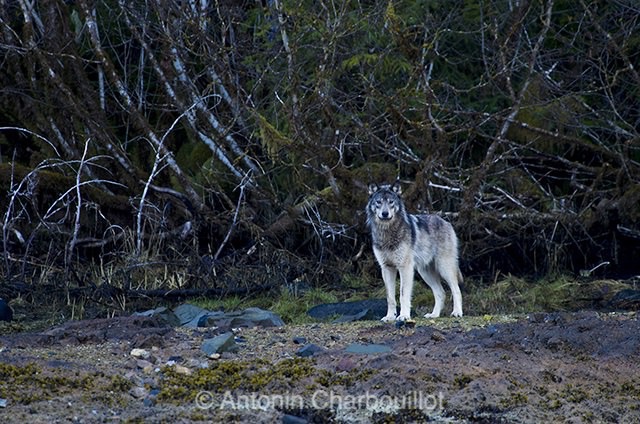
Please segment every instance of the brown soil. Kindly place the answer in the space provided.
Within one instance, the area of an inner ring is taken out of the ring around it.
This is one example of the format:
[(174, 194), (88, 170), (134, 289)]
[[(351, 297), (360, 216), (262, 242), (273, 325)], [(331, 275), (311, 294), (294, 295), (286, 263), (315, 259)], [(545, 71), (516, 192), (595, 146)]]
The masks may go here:
[[(0, 336), (0, 396), (7, 404), (0, 411), (0, 422), (42, 423), (63, 422), (186, 422), (203, 421), (226, 422), (438, 422), (459, 423), (608, 422), (625, 423), (640, 422), (640, 326), (637, 313), (577, 313), (532, 314), (520, 317), (474, 317), (419, 320), (414, 328), (397, 328), (392, 324), (369, 322), (338, 324), (313, 324), (275, 328), (235, 329), (239, 350), (210, 359), (199, 349), (203, 339), (215, 336), (223, 329), (173, 329), (158, 319), (137, 317), (71, 321), (41, 332)], [(293, 341), (298, 336), (325, 349), (311, 358), (295, 359), (300, 346)], [(391, 347), (389, 352), (364, 354), (348, 353), (344, 349), (353, 343)]]

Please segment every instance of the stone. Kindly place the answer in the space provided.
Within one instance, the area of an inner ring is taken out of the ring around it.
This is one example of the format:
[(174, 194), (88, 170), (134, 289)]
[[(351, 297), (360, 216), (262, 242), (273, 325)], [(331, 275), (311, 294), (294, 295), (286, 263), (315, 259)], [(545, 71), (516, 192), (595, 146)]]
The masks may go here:
[(296, 416), (288, 414), (284, 414), (282, 418), (282, 424), (308, 424), (310, 420)]
[(303, 345), (307, 343), (307, 339), (304, 337), (294, 337), (292, 340), (294, 344), (299, 344)]
[(387, 308), (386, 299), (370, 299), (368, 300), (323, 304), (315, 306), (307, 311), (307, 314), (313, 318), (321, 320), (344, 316), (346, 320), (355, 320), (356, 318), (360, 320), (378, 320), (386, 315)]
[(149, 359), (151, 355), (147, 350), (139, 348), (135, 348), (131, 350), (130, 355), (136, 358)]
[(313, 356), (318, 353), (323, 352), (325, 349), (321, 347), (314, 344), (308, 344), (298, 350), (295, 354), (300, 357), (309, 357)]
[(140, 359), (136, 361), (136, 364), (137, 368), (149, 371), (153, 369), (153, 364), (149, 361), (144, 359)]
[(175, 308), (173, 311), (181, 325), (186, 326), (196, 326), (201, 316), (211, 313), (205, 309), (199, 307), (194, 305), (188, 304), (184, 304)]
[(352, 343), (345, 348), (345, 352), (349, 353), (362, 354), (372, 354), (387, 353), (392, 351), (391, 347), (389, 346), (377, 344), (364, 344)]
[[(233, 328), (248, 327), (283, 327), (285, 322), (276, 314), (271, 311), (265, 310), (255, 307), (239, 311), (226, 312), (218, 311), (210, 311), (192, 304), (183, 304), (172, 310), (162, 307), (141, 312), (134, 313), (133, 316), (148, 318), (152, 317), (158, 320), (173, 326), (182, 326), (190, 328), (205, 327)], [(148, 347), (159, 342), (155, 339), (145, 339), (136, 341), (135, 347)]]
[(181, 325), (179, 318), (172, 311), (165, 307), (159, 307), (154, 309), (141, 312), (137, 312), (133, 314), (133, 316), (152, 317), (157, 317), (168, 324), (173, 327)]
[(231, 352), (239, 349), (235, 342), (234, 335), (232, 332), (228, 332), (209, 339), (205, 339), (202, 344), (201, 349), (207, 356), (211, 357), (213, 354), (227, 352)]
[(249, 308), (242, 311), (226, 313), (224, 317), (230, 319), (230, 326), (235, 328), (240, 327), (251, 327), (255, 326), (266, 327), (282, 327), (285, 325), (283, 320), (276, 314), (270, 311), (255, 307)]
[(185, 375), (190, 375), (192, 374), (192, 370), (191, 369), (181, 365), (177, 364), (173, 366), (174, 371), (178, 374)]
[(351, 315), (343, 315), (333, 321), (333, 323), (343, 323), (357, 321), (361, 320), (365, 320), (369, 313), (369, 309), (366, 308), (361, 311), (355, 314)]
[(225, 315), (223, 312), (208, 312), (201, 315), (197, 318), (197, 322), (196, 327), (212, 327), (217, 326), (220, 320), (224, 319)]
[(129, 394), (135, 398), (138, 399), (146, 397), (148, 393), (147, 389), (143, 387), (133, 387), (133, 388), (129, 390)]

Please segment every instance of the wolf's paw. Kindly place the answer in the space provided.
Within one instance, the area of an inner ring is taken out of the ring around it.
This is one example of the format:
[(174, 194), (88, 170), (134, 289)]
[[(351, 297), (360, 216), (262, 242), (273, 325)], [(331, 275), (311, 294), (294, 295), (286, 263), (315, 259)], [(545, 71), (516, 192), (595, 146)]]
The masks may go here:
[(438, 313), (437, 313), (431, 312), (433, 313), (428, 313), (424, 315), (424, 318), (437, 318), (441, 315)]
[(410, 316), (407, 314), (400, 314), (396, 319), (396, 321), (408, 321), (410, 320)]
[(454, 310), (451, 315), (453, 317), (462, 317), (463, 315), (462, 311), (458, 311)]
[(394, 315), (387, 315), (380, 320), (383, 322), (387, 322), (394, 321), (396, 320), (396, 316)]

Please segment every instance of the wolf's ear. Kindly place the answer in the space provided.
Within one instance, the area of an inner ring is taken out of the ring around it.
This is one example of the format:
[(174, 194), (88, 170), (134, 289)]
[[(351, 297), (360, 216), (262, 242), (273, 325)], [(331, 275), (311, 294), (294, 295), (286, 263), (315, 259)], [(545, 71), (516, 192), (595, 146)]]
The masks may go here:
[(391, 188), (393, 192), (397, 193), (399, 196), (402, 192), (402, 190), (399, 179), (398, 181), (397, 179), (394, 184), (393, 184)]
[(369, 195), (371, 195), (379, 190), (379, 188), (376, 184), (372, 183), (368, 185), (368, 191)]

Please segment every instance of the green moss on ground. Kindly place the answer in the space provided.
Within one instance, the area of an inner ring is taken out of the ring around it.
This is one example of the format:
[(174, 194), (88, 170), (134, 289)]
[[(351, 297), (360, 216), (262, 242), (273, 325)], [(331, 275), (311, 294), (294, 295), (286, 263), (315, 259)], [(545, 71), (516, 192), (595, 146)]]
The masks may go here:
[(320, 370), (316, 369), (313, 359), (301, 358), (283, 360), (275, 364), (263, 359), (259, 359), (251, 361), (233, 361), (219, 362), (210, 368), (198, 370), (190, 375), (177, 373), (172, 367), (166, 367), (162, 369), (163, 377), (162, 385), (158, 400), (172, 402), (192, 401), (201, 392), (222, 393), (236, 390), (249, 393), (256, 393), (271, 390), (289, 390), (307, 379), (306, 388), (310, 391), (317, 389), (318, 385), (325, 387), (333, 387), (339, 385), (347, 387), (369, 379), (376, 373), (372, 370), (353, 370), (349, 372), (335, 372), (324, 369)]
[(90, 373), (82, 374), (76, 371), (72, 373), (64, 368), (43, 370), (40, 366), (30, 363), (23, 365), (0, 363), (0, 398), (8, 399), (12, 402), (23, 404), (30, 404), (34, 402), (50, 400), (80, 389), (92, 394), (104, 392), (115, 393), (126, 393), (131, 387), (131, 382), (119, 375), (105, 376), (100, 373)]

